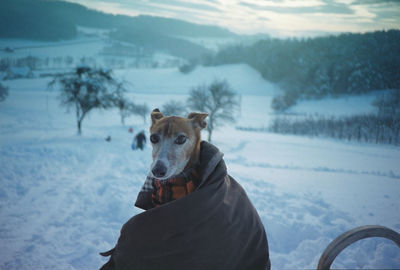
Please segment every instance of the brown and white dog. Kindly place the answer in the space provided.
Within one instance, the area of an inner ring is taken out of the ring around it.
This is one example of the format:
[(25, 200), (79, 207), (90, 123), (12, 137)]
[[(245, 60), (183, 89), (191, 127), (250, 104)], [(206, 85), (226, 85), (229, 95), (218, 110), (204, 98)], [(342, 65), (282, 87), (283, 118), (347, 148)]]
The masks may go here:
[(265, 229), (254, 207), (241, 186), (228, 173), (222, 154), (216, 146), (201, 140), (200, 133), (206, 126), (207, 113), (190, 113), (187, 118), (172, 116), (165, 117), (157, 108), (151, 114), (152, 123), (150, 128), (153, 151), (152, 155), (153, 159), (150, 172), (136, 200), (135, 206), (147, 211), (134, 216), (122, 226), (121, 233), (115, 248), (101, 254), (112, 257), (100, 270), (144, 269), (151, 270), (166, 269), (164, 270), (201, 270), (205, 269), (232, 270), (265, 270), (270, 268), (268, 245)]
[(174, 116), (165, 117), (158, 109), (154, 109), (151, 115), (152, 124), (150, 128), (150, 139), (153, 148), (152, 155), (153, 161), (151, 167), (151, 173), (153, 177), (161, 180), (170, 178), (180, 173), (186, 168), (193, 166), (197, 162), (199, 158), (201, 137), (200, 132), (208, 125), (204, 119), (209, 115), (206, 113), (197, 113), (193, 112), (189, 114), (187, 118)]

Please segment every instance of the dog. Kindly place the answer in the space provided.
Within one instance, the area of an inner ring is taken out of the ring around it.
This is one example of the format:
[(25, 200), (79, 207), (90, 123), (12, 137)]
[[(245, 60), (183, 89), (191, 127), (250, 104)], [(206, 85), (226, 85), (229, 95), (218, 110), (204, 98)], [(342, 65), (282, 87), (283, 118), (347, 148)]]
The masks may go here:
[(201, 136), (201, 130), (207, 127), (205, 119), (208, 115), (207, 113), (199, 113), (193, 112), (189, 114), (187, 118), (174, 116), (165, 117), (158, 109), (154, 109), (151, 114), (152, 123), (150, 129), (150, 140), (152, 144), (152, 156), (153, 162), (151, 165), (151, 173), (153, 177), (162, 180), (167, 179), (182, 172), (187, 168), (195, 165), (199, 159)]
[(111, 258), (100, 270), (140, 269), (153, 270), (163, 269), (168, 270), (201, 270), (205, 269), (216, 270), (261, 270), (270, 269), (268, 243), (264, 227), (255, 208), (238, 182), (229, 175), (222, 154), (216, 146), (201, 140), (201, 130), (207, 127), (206, 118), (209, 114), (193, 112), (186, 117), (164, 116), (157, 108), (151, 112), (150, 140), (152, 145), (152, 160), (149, 173), (134, 205), (146, 211), (132, 217), (122, 226), (120, 236), (115, 248), (100, 254)]

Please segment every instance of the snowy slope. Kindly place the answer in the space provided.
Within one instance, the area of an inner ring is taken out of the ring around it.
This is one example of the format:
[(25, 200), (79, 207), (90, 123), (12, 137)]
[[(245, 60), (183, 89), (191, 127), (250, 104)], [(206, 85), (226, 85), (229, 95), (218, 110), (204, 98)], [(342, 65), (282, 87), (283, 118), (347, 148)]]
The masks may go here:
[[(46, 91), (46, 79), (4, 81), (10, 88), (9, 98), (0, 104), (0, 247), (0, 269), (97, 269), (106, 261), (97, 254), (112, 247), (117, 240), (121, 226), (132, 216), (141, 211), (132, 205), (150, 166), (151, 152), (149, 145), (143, 152), (130, 150), (132, 134), (128, 133), (128, 127), (132, 126), (136, 132), (149, 127), (138, 117), (127, 118), (127, 127), (122, 127), (117, 110), (93, 112), (83, 122), (83, 135), (77, 138), (73, 110), (69, 113), (58, 105), (56, 90)], [(229, 173), (242, 184), (260, 215), (268, 234), (273, 269), (294, 269), (315, 268), (319, 257), (329, 242), (344, 231), (360, 225), (379, 224), (400, 231), (400, 148), (390, 146), (352, 143), (329, 140), (240, 131), (231, 126), (218, 128), (213, 141), (224, 153)], [(183, 75), (170, 69), (117, 71), (117, 75), (130, 81), (133, 85), (130, 97), (139, 102), (146, 102), (151, 108), (160, 106), (166, 101), (172, 99), (185, 100), (188, 89), (198, 83), (211, 81), (215, 74), (228, 80), (242, 95), (242, 106), (238, 125), (244, 123), (250, 126), (267, 126), (270, 111), (269, 102), (274, 88), (260, 78), (258, 73), (243, 64), (218, 68), (199, 68), (188, 75)], [(400, 268), (400, 250), (389, 241), (378, 239), (362, 240), (350, 247), (334, 261), (333, 268)], [(319, 104), (313, 103), (301, 109), (312, 113), (318, 109)], [(239, 89), (252, 89), (254, 96), (247, 95)], [(103, 139), (109, 135), (113, 139), (108, 143)], [(367, 102), (358, 109), (368, 110)]]
[(215, 80), (226, 80), (235, 92), (242, 95), (265, 95), (272, 96), (278, 89), (275, 85), (264, 80), (259, 72), (245, 64), (239, 64), (235, 65), (229, 65), (213, 67), (204, 67), (200, 66), (190, 73), (186, 75), (182, 74), (177, 68), (161, 69), (126, 69), (116, 71), (116, 74), (132, 85), (133, 89), (136, 93), (175, 94), (188, 94), (191, 88), (199, 85), (208, 84)]
[[(304, 100), (299, 103), (288, 110), (289, 113), (300, 115), (305, 115), (314, 114), (322, 116), (340, 116), (357, 115), (368, 114), (376, 112), (376, 107), (373, 106), (372, 103), (376, 98), (378, 93), (373, 93), (357, 96), (347, 96), (340, 98), (328, 98), (317, 100)], [(310, 107), (312, 109), (310, 112)]]

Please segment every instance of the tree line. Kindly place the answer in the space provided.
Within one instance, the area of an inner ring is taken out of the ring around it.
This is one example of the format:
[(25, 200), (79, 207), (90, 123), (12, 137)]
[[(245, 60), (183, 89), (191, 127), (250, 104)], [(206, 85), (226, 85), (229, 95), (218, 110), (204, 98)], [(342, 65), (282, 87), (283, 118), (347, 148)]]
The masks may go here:
[(300, 39), (269, 39), (261, 41), (247, 47), (239, 45), (230, 46), (205, 59), (205, 64), (214, 65), (237, 63), (246, 63), (260, 72), (265, 79), (278, 84), (283, 89), (283, 93), (275, 98), (271, 105), (277, 111), (283, 111), (296, 103), (297, 99), (321, 98), (327, 96), (335, 96), (345, 94), (360, 94), (375, 90), (400, 89), (400, 30), (390, 30), (388, 31), (379, 31), (362, 34), (343, 34), (334, 36)]
[(304, 119), (298, 120), (282, 117), (275, 118), (270, 126), (268, 130), (276, 133), (285, 134), (302, 135), (314, 137), (329, 137), (342, 140), (373, 143), (379, 143), (400, 145), (400, 118), (388, 116), (370, 115), (355, 115), (357, 116), (336, 117), (316, 117), (310, 116)]

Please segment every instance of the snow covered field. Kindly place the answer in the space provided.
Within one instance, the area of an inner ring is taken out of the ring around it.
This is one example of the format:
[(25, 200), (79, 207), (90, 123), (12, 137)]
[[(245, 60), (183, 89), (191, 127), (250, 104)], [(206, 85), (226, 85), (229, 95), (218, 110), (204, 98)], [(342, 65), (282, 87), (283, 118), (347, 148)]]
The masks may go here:
[[(141, 211), (133, 206), (137, 194), (147, 174), (151, 160), (151, 147), (147, 146), (144, 151), (132, 151), (130, 147), (132, 136), (127, 129), (132, 126), (136, 132), (149, 127), (141, 118), (128, 117), (126, 126), (121, 126), (118, 111), (94, 111), (83, 122), (83, 136), (77, 137), (73, 111), (69, 113), (58, 105), (57, 90), (46, 91), (47, 78), (5, 81), (1, 83), (9, 87), (9, 96), (0, 106), (0, 269), (97, 269), (106, 261), (97, 253), (109, 249), (116, 243), (122, 223)], [(229, 173), (244, 187), (259, 213), (267, 231), (273, 269), (294, 269), (315, 268), (321, 254), (330, 241), (342, 233), (357, 226), (379, 224), (400, 232), (400, 148), (386, 145), (362, 144), (330, 140), (241, 131), (230, 125), (216, 130), (213, 143), (224, 153)], [(150, 108), (160, 107), (170, 99), (186, 100), (188, 89), (201, 83), (208, 83), (215, 78), (227, 79), (238, 93), (242, 95), (242, 107), (236, 126), (267, 126), (271, 115), (269, 103), (276, 88), (263, 80), (257, 72), (245, 65), (235, 65), (216, 68), (199, 68), (186, 76), (173, 69), (134, 69), (116, 71), (118, 76), (131, 82), (132, 86), (129, 96), (139, 103), (146, 102)], [(400, 268), (400, 249), (388, 240), (367, 238), (346, 249), (334, 262), (333, 268)], [(348, 114), (373, 110), (366, 99), (350, 98), (341, 100), (330, 100), (302, 103), (292, 109), (298, 113), (341, 113), (352, 104)], [(112, 139), (110, 143), (103, 140), (108, 134)]]

